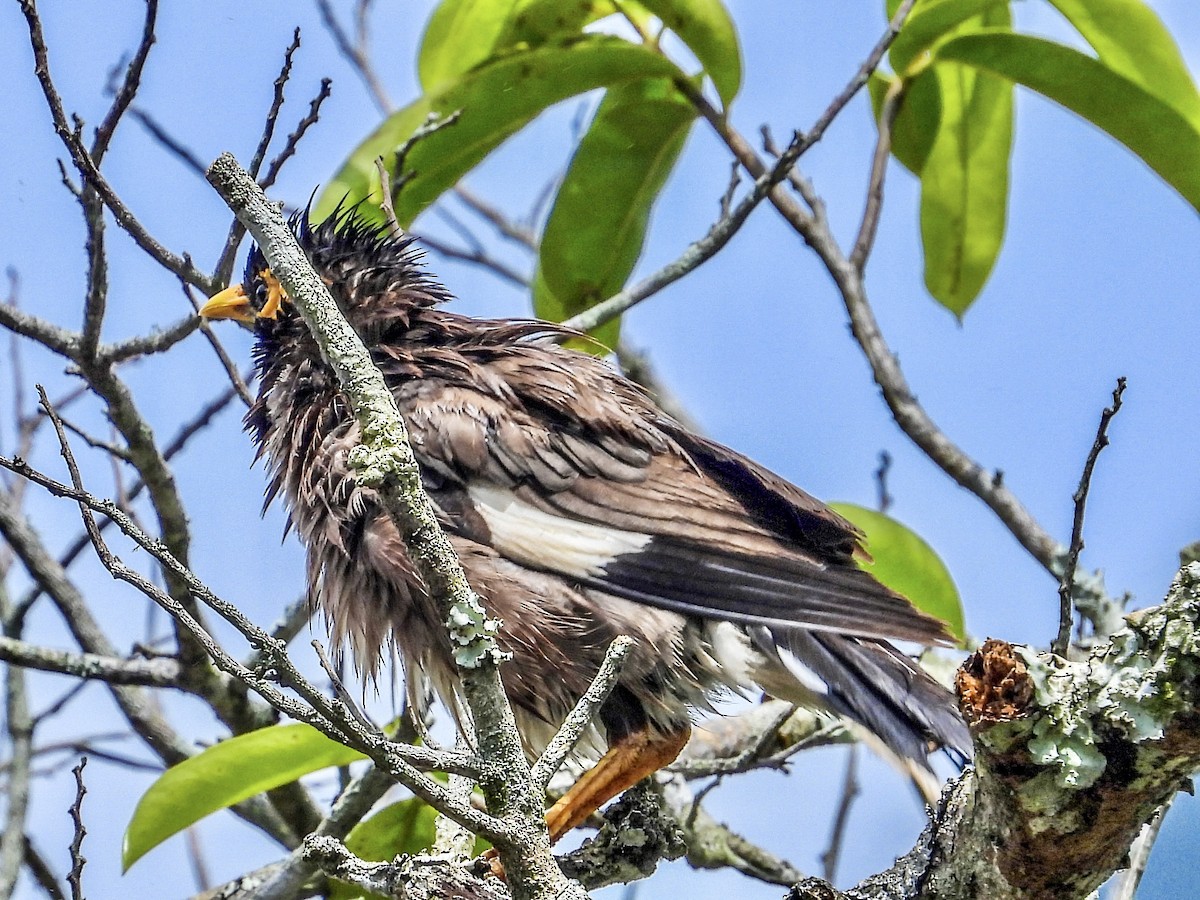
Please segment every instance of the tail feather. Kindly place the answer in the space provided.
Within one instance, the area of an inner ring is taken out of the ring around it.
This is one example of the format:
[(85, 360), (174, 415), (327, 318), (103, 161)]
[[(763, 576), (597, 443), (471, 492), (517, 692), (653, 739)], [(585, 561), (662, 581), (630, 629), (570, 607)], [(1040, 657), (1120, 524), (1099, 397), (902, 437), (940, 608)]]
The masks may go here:
[(897, 755), (928, 768), (927, 756), (935, 744), (969, 759), (973, 753), (969, 734), (949, 692), (918, 667), (916, 663), (886, 643), (830, 633), (791, 629), (785, 631), (756, 628), (750, 633), (757, 647), (787, 670), (802, 696), (786, 698), (809, 702), (815, 694), (818, 701), (864, 726)]

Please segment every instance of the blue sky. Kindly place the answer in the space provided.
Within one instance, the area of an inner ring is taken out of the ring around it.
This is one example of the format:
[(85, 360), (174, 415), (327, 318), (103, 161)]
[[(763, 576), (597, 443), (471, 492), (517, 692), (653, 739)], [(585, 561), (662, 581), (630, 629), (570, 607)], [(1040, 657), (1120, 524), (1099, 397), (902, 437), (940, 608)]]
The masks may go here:
[[(1126, 401), (1094, 478), (1082, 565), (1104, 569), (1112, 593), (1131, 592), (1142, 606), (1162, 599), (1183, 545), (1200, 538), (1198, 462), (1200, 379), (1195, 347), (1200, 228), (1194, 211), (1127, 151), (1050, 102), (1020, 92), (1007, 243), (991, 281), (962, 324), (928, 299), (921, 282), (916, 182), (894, 166), (867, 284), (882, 327), (923, 404), (947, 433), (985, 466), (1002, 469), (1007, 483), (1051, 533), (1066, 540), (1079, 472), (1117, 375), (1129, 376)], [(816, 260), (768, 207), (761, 209), (718, 258), (629, 314), (625, 330), (709, 434), (757, 459), (824, 499), (874, 504), (873, 472), (881, 449), (892, 454), (893, 514), (926, 538), (945, 559), (964, 597), (971, 633), (1045, 645), (1054, 634), (1056, 587), (980, 503), (943, 477), (893, 425), (848, 330), (840, 303)], [(378, 120), (371, 100), (335, 53), (312, 5), (272, 1), (165, 7), (139, 102), (206, 162), (225, 149), (249, 159), (292, 26), (304, 30), (281, 130), (290, 130), (325, 74), (334, 78), (334, 94), (272, 196), (301, 204)], [(0, 262), (19, 271), (23, 306), (74, 327), (83, 291), (82, 229), (73, 199), (62, 189), (54, 160), (62, 155), (37, 89), (19, 10), (0, 6), (0, 75), (8, 90), (8, 134), (0, 144)], [(232, 410), (181, 459), (176, 473), (195, 526), (194, 567), (264, 624), (301, 591), (301, 553), (291, 541), (279, 547), (280, 512), (257, 518), (263, 480)], [(766, 122), (778, 136), (812, 123), (883, 30), (881, 3), (730, 2), (743, 42), (747, 76), (732, 119), (750, 137)], [(730, 780), (708, 796), (712, 813), (814, 874), (840, 787), (843, 750), (802, 755), (789, 776), (765, 772)], [(224, 238), (229, 213), (212, 191), (127, 121), (105, 169), (118, 192), (162, 242), (210, 267)], [(172, 840), (120, 877), (118, 835), (147, 779), (98, 762), (89, 768), (87, 884), (91, 896), (183, 896), (193, 891), (181, 839)], [(137, 40), (141, 4), (81, 0), (44, 9), (52, 68), (67, 106), (93, 125), (104, 111), (107, 71)], [(639, 273), (650, 273), (707, 230), (728, 179), (727, 155), (711, 134), (697, 126), (655, 213)], [(565, 103), (506, 146), (468, 180), (479, 193), (521, 215), (567, 158), (573, 124), (593, 101)], [(917, 837), (923, 814), (905, 785), (874, 760), (868, 760), (839, 879), (846, 884), (884, 867)], [(857, 225), (874, 131), (861, 97), (802, 162), (845, 240)], [(169, 357), (131, 367), (126, 374), (155, 429), (165, 436), (223, 382), (205, 342), (193, 337)], [(188, 308), (173, 278), (155, 267), (113, 226), (109, 340), (176, 321)], [(373, 46), (380, 74), (397, 104), (415, 98), (414, 52), (430, 3), (380, 3)], [(1200, 808), (1184, 795), (1171, 813), (1140, 897), (1177, 897), (1195, 883), (1191, 862)], [(213, 879), (222, 880), (279, 855), (241, 823), (220, 816), (200, 828)], [(527, 315), (528, 299), (489, 274), (432, 257), (431, 264), (471, 314)], [(641, 888), (641, 897), (777, 897), (781, 892), (730, 873), (694, 873), (678, 862)], [(143, 603), (87, 562), (79, 570), (106, 623), (125, 645), (141, 636)], [(32, 824), (44, 851), (64, 869), (70, 776), (36, 783)], [(1194, 71), (1200, 71), (1200, 8), (1189, 0), (1154, 2)], [(45, 740), (106, 729), (107, 700), (95, 687), (46, 733)], [(35, 495), (29, 509), (58, 546), (76, 532), (71, 508)], [(200, 742), (220, 734), (191, 701), (166, 700), (173, 722)], [(1023, 27), (1061, 37), (1062, 25), (1044, 4), (1018, 4)], [(44, 353), (26, 352), (28, 379), (65, 386), (61, 365)], [(31, 637), (68, 646), (52, 610), (35, 615)], [(11, 448), (11, 391), (0, 387), (0, 447)], [(60, 678), (32, 678), (41, 706), (66, 686)], [(237, 358), (248, 361), (248, 341), (231, 327), (224, 337)], [(112, 482), (107, 464), (95, 457), (88, 472), (97, 489)], [(428, 215), (417, 228), (453, 238), (446, 221)], [(99, 412), (80, 409), (79, 420), (103, 434)], [(57, 472), (56, 455), (44, 444), (37, 462)]]

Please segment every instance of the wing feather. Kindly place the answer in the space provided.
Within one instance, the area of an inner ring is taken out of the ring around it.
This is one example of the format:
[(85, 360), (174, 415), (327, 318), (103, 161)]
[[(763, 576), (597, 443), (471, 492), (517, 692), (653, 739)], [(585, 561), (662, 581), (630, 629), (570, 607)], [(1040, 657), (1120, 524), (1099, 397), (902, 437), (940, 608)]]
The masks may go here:
[[(537, 390), (510, 373), (503, 390), (488, 389), (498, 378), (494, 370), (474, 385), (422, 379), (418, 396), (396, 391), (414, 434), (414, 449), (422, 466), (454, 480), (460, 496), (464, 488), (489, 528), (492, 546), (515, 562), (572, 577), (597, 588), (653, 606), (734, 622), (936, 643), (949, 642), (944, 626), (855, 566), (859, 535), (853, 526), (806, 493), (735, 452), (682, 430), (608, 373), (612, 391), (577, 388), (573, 407), (569, 388), (545, 386), (556, 374), (543, 366), (537, 373)], [(460, 499), (443, 507), (451, 528), (456, 528), (452, 507), (462, 508)], [(604, 364), (570, 358), (579, 366)], [(576, 406), (589, 414), (570, 417)], [(572, 371), (570, 377), (599, 377)]]

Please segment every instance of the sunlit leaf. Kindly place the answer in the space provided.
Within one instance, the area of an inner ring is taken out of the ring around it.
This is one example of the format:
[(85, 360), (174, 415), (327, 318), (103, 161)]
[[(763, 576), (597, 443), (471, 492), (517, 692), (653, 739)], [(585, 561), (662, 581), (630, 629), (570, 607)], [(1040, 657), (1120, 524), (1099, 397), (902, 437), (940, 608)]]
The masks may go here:
[(1009, 160), (1012, 143), (1012, 85), (999, 77), (964, 66), (941, 65), (931, 71), (938, 80), (941, 103), (940, 127), (921, 172), (922, 182), (920, 220), (925, 266), (925, 284), (933, 297), (960, 317), (978, 295), (993, 268), (1003, 241), (1007, 211)]
[(1200, 129), (1200, 94), (1174, 40), (1155, 12), (1141, 0), (1050, 0), (1092, 47), (1106, 67), (1132, 81), (1170, 105)]
[[(892, 154), (913, 174), (920, 175), (938, 132), (941, 118), (941, 102), (938, 78), (927, 68), (908, 83), (903, 101), (893, 124), (892, 137)], [(886, 92), (896, 78), (876, 72), (870, 78), (868, 86), (874, 114), (878, 122)]]
[(564, 38), (579, 33), (585, 25), (618, 11), (611, 0), (574, 0), (567, 2), (560, 0), (519, 0), (516, 14), (511, 20), (508, 31), (501, 38), (500, 48), (523, 44), (536, 46), (556, 38)]
[(894, 72), (901, 76), (908, 75), (907, 71), (919, 55), (930, 48), (937, 40), (955, 30), (966, 21), (999, 6), (1007, 7), (1009, 0), (933, 0), (929, 2), (917, 3), (889, 50), (889, 60)]
[(965, 626), (961, 599), (949, 571), (933, 549), (919, 536), (907, 527), (889, 516), (867, 508), (847, 503), (833, 503), (832, 508), (862, 530), (866, 537), (865, 544), (874, 562), (863, 564), (864, 568), (884, 584), (908, 598), (917, 608), (943, 621), (951, 633), (960, 640), (965, 639)]
[[(680, 153), (697, 112), (668, 79), (649, 79), (611, 87), (581, 140), (557, 194), (541, 240), (539, 270), (547, 291), (535, 291), (535, 310), (542, 318), (570, 318), (621, 289), (640, 256), (651, 208)], [(593, 335), (610, 347), (614, 346), (616, 327)]]
[(1000, 31), (960, 35), (937, 48), (937, 58), (964, 63), (1025, 85), (1083, 117), (1128, 147), (1183, 196), (1195, 209), (1200, 210), (1200, 128), (1171, 105), (1128, 78), (1111, 70), (1102, 62), (1070, 48), (1043, 39)]
[[(374, 160), (381, 156), (390, 167), (394, 166), (394, 153), (432, 113), (444, 116), (461, 109), (460, 121), (419, 141), (410, 151), (404, 167), (410, 177), (396, 197), (396, 211), (401, 224), (407, 226), (416, 216), (501, 143), (547, 107), (580, 93), (633, 79), (678, 76), (680, 71), (668, 60), (649, 49), (615, 37), (589, 34), (569, 42), (550, 44), (526, 51), (515, 51), (475, 69), (454, 82), (388, 117), (354, 152), (319, 197), (314, 215), (319, 219), (327, 215), (345, 198), (352, 202), (378, 194), (379, 182)], [(361, 209), (363, 215), (378, 214), (370, 202)]]
[(418, 76), (424, 92), (431, 93), (458, 79), (463, 74), (491, 57), (498, 47), (501, 37), (510, 29), (512, 20), (521, 4), (520, 0), (444, 0), (434, 10), (427, 24), (418, 54)]
[(641, 5), (659, 17), (693, 52), (711, 79), (723, 103), (728, 106), (740, 88), (742, 73), (740, 52), (735, 25), (721, 0), (641, 0)]
[(304, 775), (321, 769), (345, 765), (366, 758), (360, 753), (331, 740), (307, 724), (288, 724), (268, 727), (225, 740), (170, 768), (157, 779), (140, 799), (124, 835), (121, 863), (126, 870), (150, 849), (213, 812), (230, 806), (261, 793), (292, 782)]
[[(559, 299), (547, 286), (539, 265), (535, 270), (532, 285), (533, 306), (538, 317), (550, 321), (561, 322), (567, 320), (574, 314), (568, 304)], [(596, 355), (604, 355), (615, 348), (619, 337), (620, 319), (613, 319), (590, 331), (588, 338), (572, 338), (565, 343), (570, 348)]]

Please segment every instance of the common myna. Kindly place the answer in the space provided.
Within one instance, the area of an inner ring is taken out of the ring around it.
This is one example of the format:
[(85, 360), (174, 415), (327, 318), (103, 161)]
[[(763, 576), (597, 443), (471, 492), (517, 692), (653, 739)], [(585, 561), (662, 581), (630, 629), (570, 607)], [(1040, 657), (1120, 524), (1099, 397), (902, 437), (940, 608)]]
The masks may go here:
[[(626, 634), (636, 641), (590, 740), (604, 756), (547, 815), (552, 838), (560, 837), (613, 796), (675, 759), (689, 736), (692, 714), (724, 692), (760, 688), (777, 697), (826, 708), (855, 721), (900, 756), (922, 765), (937, 746), (970, 754), (969, 736), (949, 694), (888, 641), (947, 644), (946, 627), (857, 567), (864, 553), (855, 527), (808, 494), (733, 450), (691, 432), (661, 412), (643, 390), (598, 358), (560, 346), (564, 329), (539, 321), (473, 319), (439, 308), (451, 296), (423, 267), (413, 242), (361, 221), (351, 209), (312, 225), (303, 213), (292, 222), (299, 241), (383, 373), (406, 420), (423, 481), (474, 589), (501, 626), (499, 642), (513, 657), (500, 671), (528, 753), (538, 753), (594, 677), (612, 639)], [(281, 494), (307, 554), (308, 587), (337, 644), (348, 643), (362, 675), (371, 679), (394, 646), (410, 678), (424, 672), (448, 706), (458, 707), (456, 673), (447, 633), (391, 521), (372, 491), (358, 486), (347, 459), (360, 434), (346, 398), (300, 316), (256, 247), (249, 255), (243, 282), (209, 299), (200, 314), (250, 324), (257, 334), (258, 396), (245, 421), (270, 472), (267, 502)]]

